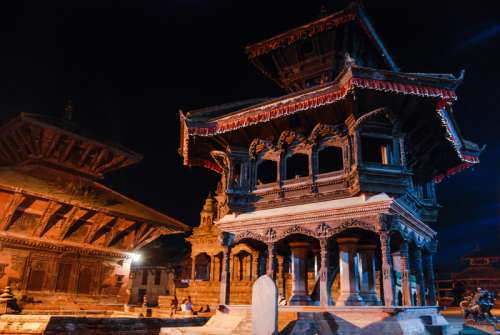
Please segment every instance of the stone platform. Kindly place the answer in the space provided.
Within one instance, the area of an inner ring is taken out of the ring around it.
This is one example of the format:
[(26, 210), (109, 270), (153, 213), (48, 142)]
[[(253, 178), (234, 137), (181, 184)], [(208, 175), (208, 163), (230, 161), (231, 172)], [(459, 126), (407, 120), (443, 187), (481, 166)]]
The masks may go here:
[(157, 335), (162, 327), (171, 327), (202, 326), (208, 319), (201, 317), (179, 318), (175, 319), (157, 318), (117, 317), (66, 316), (42, 315), (2, 315), (0, 318), (0, 334), (21, 335), (64, 335), (68, 334), (75, 335), (86, 335), (90, 334), (97, 335)]
[[(362, 334), (370, 335), (377, 334), (405, 335), (436, 334), (447, 334), (448, 328), (448, 323), (438, 312), (438, 308), (428, 307), (410, 307), (406, 308), (396, 307), (362, 306), (343, 307), (294, 306), (279, 307), (278, 327), (281, 334), (335, 334), (339, 335)], [(252, 334), (251, 323), (251, 307), (247, 305), (229, 305), (224, 312), (218, 311), (203, 327), (169, 328), (162, 328), (160, 335), (176, 335), (185, 334), (193, 335), (246, 334)]]

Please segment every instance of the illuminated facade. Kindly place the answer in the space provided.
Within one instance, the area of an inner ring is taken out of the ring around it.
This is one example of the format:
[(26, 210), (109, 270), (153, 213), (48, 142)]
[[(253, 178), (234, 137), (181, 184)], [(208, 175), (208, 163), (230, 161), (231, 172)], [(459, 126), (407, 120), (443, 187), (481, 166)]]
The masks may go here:
[(479, 162), (480, 147), (462, 137), (453, 115), (452, 107), (462, 78), (447, 74), (401, 72), (375, 32), (362, 7), (356, 2), (345, 9), (246, 48), (249, 59), (266, 76), (288, 92), (279, 98), (249, 100), (180, 113), (181, 133), (180, 150), (185, 166), (201, 166), (220, 174), (221, 178), (214, 201), (210, 200), (210, 220), (202, 222), (189, 241), (193, 244), (192, 290), (206, 286), (204, 299), (225, 304), (250, 303), (252, 282), (265, 272), (275, 279), (280, 292), (291, 305), (349, 306), (353, 305), (422, 306), (436, 305), (433, 257), (437, 247), (436, 233), (431, 227), (438, 217), (438, 206), (434, 186), (447, 177)]
[(175, 219), (157, 212), (104, 186), (97, 181), (107, 173), (137, 162), (142, 157), (124, 148), (95, 140), (75, 132), (74, 125), (69, 121), (23, 113), (0, 127), (0, 289), (10, 284), (25, 309), (101, 309), (105, 304), (128, 303), (130, 291), (129, 275), (132, 253), (162, 235), (187, 231), (188, 227)]

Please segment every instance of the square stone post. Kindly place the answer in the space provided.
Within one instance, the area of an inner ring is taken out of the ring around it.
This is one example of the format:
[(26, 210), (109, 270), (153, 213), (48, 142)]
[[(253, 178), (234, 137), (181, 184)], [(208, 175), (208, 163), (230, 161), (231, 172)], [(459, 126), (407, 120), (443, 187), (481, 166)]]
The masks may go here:
[(230, 251), (229, 247), (224, 247), (223, 251), (222, 262), (221, 282), (220, 285), (220, 304), (227, 305), (229, 302), (230, 276), (229, 265)]
[(425, 254), (424, 258), (426, 271), (427, 280), (427, 284), (429, 297), (429, 305), (431, 306), (435, 306), (436, 304), (435, 278), (435, 277), (433, 265), (433, 254), (431, 253), (427, 253), (429, 254)]
[(356, 251), (359, 238), (355, 237), (344, 237), (336, 239), (339, 246), (339, 257), (340, 279), (340, 295), (335, 304), (339, 306), (354, 305), (363, 305), (363, 300), (359, 294), (359, 281)]
[(424, 274), (423, 270), (422, 257), (422, 249), (417, 247), (414, 252), (414, 259), (416, 275), (419, 303), (422, 307), (426, 305), (426, 292)]
[(376, 245), (367, 244), (369, 245), (363, 245), (358, 247), (359, 262), (358, 262), (360, 278), (360, 294), (363, 299), (367, 305), (380, 305), (380, 301), (376, 293), (376, 286), (375, 259), (374, 261)]
[(379, 235), (381, 247), (382, 269), (382, 281), (384, 301), (384, 306), (394, 306), (394, 285), (392, 265), (391, 251), (390, 244), (390, 236), (389, 232), (385, 231), (381, 231)]
[(320, 252), (321, 262), (319, 271), (320, 289), (320, 306), (326, 306), (330, 305), (330, 293), (328, 287), (329, 258), (328, 245), (328, 240), (325, 238), (323, 238), (319, 240), (320, 242)]
[(306, 241), (295, 241), (289, 243), (292, 255), (292, 275), (293, 279), (292, 284), (292, 295), (290, 298), (290, 305), (308, 305), (312, 302), (307, 292), (307, 270), (306, 266), (307, 258), (307, 253), (309, 249), (310, 244)]
[(412, 304), (410, 285), (410, 279), (409, 277), (410, 273), (409, 250), (408, 241), (403, 240), (400, 246), (401, 270), (401, 282), (402, 290), (403, 306), (411, 306)]

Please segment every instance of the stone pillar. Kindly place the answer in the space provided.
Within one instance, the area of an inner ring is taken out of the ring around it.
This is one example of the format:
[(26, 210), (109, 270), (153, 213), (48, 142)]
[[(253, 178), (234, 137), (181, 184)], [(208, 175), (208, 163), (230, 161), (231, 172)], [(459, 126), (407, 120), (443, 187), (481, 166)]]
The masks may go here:
[(267, 249), (268, 251), (266, 269), (266, 274), (272, 278), (275, 279), (275, 265), (274, 267), (275, 255), (276, 251), (275, 248), (275, 244), (271, 242), (272, 243), (267, 243)]
[(424, 259), (426, 271), (427, 280), (427, 284), (429, 297), (429, 305), (431, 306), (435, 306), (436, 304), (435, 278), (435, 277), (433, 265), (433, 255), (434, 254), (430, 253), (429, 254), (425, 254)]
[(345, 237), (336, 239), (339, 246), (339, 258), (340, 280), (340, 295), (337, 300), (336, 305), (340, 306), (353, 305), (363, 305), (363, 301), (359, 293), (359, 281), (356, 251), (359, 238), (355, 237)]
[(359, 262), (358, 262), (360, 278), (360, 294), (364, 301), (368, 305), (380, 305), (380, 301), (376, 293), (376, 283), (375, 260), (375, 245), (363, 245), (358, 247), (358, 252)]
[(384, 302), (384, 306), (394, 306), (394, 280), (393, 276), (392, 263), (390, 243), (390, 237), (389, 232), (381, 231), (379, 236), (381, 245), (382, 271), (382, 279)]
[(252, 254), (252, 268), (251, 272), (252, 272), (251, 278), (252, 280), (256, 280), (258, 277), (258, 276), (259, 258), (257, 253), (253, 253), (255, 254)]
[(293, 279), (292, 284), (292, 295), (290, 298), (290, 305), (309, 305), (311, 302), (311, 300), (307, 293), (307, 275), (306, 271), (307, 253), (310, 245), (309, 242), (303, 241), (297, 241), (295, 242), (290, 242), (289, 246), (291, 250), (292, 258), (292, 275)]
[(328, 306), (330, 303), (330, 293), (328, 287), (328, 276), (329, 264), (328, 241), (325, 237), (320, 240), (320, 254), (321, 260), (319, 272), (320, 288), (320, 306)]
[(230, 256), (230, 249), (226, 246), (223, 251), (222, 261), (221, 268), (222, 266), (221, 272), (220, 295), (220, 304), (227, 305), (229, 302), (230, 276), (229, 268), (230, 268), (229, 262)]
[(417, 295), (419, 303), (422, 307), (426, 305), (426, 293), (424, 276), (422, 260), (422, 249), (417, 247), (414, 252), (414, 258), (416, 277), (418, 294)]
[(400, 246), (401, 268), (401, 284), (402, 288), (403, 306), (411, 306), (412, 304), (410, 285), (410, 276), (409, 247), (407, 241), (403, 240)]
[(195, 281), (195, 274), (196, 264), (195, 259), (196, 261), (196, 256), (192, 256), (191, 259), (192, 257), (191, 275), (191, 280)]

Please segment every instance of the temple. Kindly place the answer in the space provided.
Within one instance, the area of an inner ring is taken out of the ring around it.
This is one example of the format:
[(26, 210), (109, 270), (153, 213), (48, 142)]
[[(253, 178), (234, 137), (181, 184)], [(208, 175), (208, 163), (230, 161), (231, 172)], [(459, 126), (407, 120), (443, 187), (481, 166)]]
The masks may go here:
[(106, 305), (128, 304), (130, 296), (129, 272), (134, 253), (161, 235), (184, 232), (189, 230), (187, 226), (175, 219), (160, 213), (102, 185), (99, 181), (105, 174), (138, 162), (141, 156), (125, 148), (93, 139), (79, 132), (69, 118), (61, 119), (23, 113), (0, 126), (0, 290), (9, 285), (20, 300), (23, 309), (61, 310), (106, 309)]
[(463, 75), (401, 72), (378, 36), (359, 2), (355, 2), (342, 11), (326, 15), (314, 21), (246, 48), (248, 57), (258, 70), (284, 90), (284, 95), (276, 98), (247, 100), (180, 113), (180, 151), (185, 166), (201, 166), (221, 175), (215, 198), (208, 198), (201, 214), (201, 223), (188, 240), (192, 245), (192, 269), (190, 286), (177, 293), (193, 295), (194, 302), (212, 304), (250, 304), (252, 282), (265, 273), (274, 278), (280, 293), (289, 305), (350, 306), (436, 306), (436, 294), (433, 258), (438, 246), (436, 232), (432, 227), (438, 219), (439, 208), (434, 187), (444, 179), (479, 162), (480, 147), (462, 137), (452, 110)]

